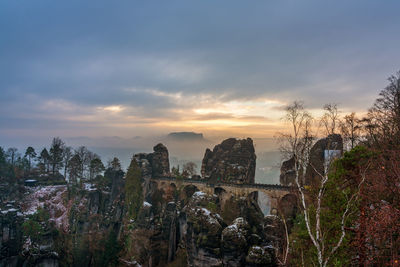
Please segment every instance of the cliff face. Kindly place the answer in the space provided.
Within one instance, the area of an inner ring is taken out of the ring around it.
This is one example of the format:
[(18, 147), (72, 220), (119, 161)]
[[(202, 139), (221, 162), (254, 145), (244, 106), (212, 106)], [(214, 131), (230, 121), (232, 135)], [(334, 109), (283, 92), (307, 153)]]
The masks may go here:
[(124, 213), (123, 190), (123, 172), (114, 170), (113, 180), (107, 186), (93, 183), (83, 183), (82, 187), (69, 185), (30, 187), (23, 187), (18, 197), (8, 201), (7, 205), (1, 207), (0, 220), (0, 266), (38, 266), (55, 267), (60, 265), (75, 266), (107, 266), (114, 258), (117, 253), (110, 253), (104, 245), (113, 241), (117, 244), (116, 237), (120, 230)]
[(162, 177), (169, 176), (170, 172), (169, 157), (168, 149), (161, 143), (153, 147), (154, 153), (144, 153), (134, 154), (134, 158), (142, 169), (143, 176), (146, 178), (149, 177)]
[(231, 198), (223, 204), (221, 195), (208, 195), (200, 191), (193, 192), (178, 185), (164, 191), (153, 190), (150, 198), (152, 202), (144, 202), (137, 221), (127, 224), (123, 233), (130, 246), (126, 248), (125, 254), (121, 256), (125, 262), (133, 258), (143, 266), (276, 266), (275, 249), (282, 247), (283, 237), (283, 227), (280, 220), (275, 216), (264, 217), (256, 202), (256, 196), (252, 195), (246, 198)]
[(207, 149), (204, 156), (202, 163), (201, 173), (204, 179), (208, 179), (212, 182), (216, 182), (221, 181), (240, 184), (245, 183), (254, 183), (255, 170), (256, 164), (256, 157), (252, 139), (249, 138), (240, 140), (233, 138), (225, 139), (221, 144), (215, 146), (213, 150)]

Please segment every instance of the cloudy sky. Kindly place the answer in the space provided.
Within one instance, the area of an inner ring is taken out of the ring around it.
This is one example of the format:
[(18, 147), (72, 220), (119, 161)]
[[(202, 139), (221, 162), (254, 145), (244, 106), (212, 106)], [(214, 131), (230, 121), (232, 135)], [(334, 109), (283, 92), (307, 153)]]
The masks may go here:
[(63, 138), (116, 136), (127, 138), (138, 136), (162, 135), (172, 131), (196, 131), (211, 136), (235, 136), (270, 137), (283, 127), (279, 119), (283, 115), (282, 107), (294, 100), (303, 100), (310, 109), (317, 109), (325, 103), (337, 102), (344, 112), (364, 111), (372, 104), (378, 93), (386, 84), (386, 78), (400, 69), (400, 32), (399, 1), (339, 0), (331, 1), (310, 0), (298, 1), (236, 1), (232, 0), (208, 1), (80, 1), (4, 0), (0, 4), (0, 138), (3, 144), (28, 143), (58, 135)]

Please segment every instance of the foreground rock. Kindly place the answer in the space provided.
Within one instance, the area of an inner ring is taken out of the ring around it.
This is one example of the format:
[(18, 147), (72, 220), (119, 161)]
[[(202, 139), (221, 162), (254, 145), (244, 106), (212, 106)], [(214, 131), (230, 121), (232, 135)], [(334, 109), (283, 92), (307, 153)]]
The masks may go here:
[(211, 182), (227, 182), (240, 184), (247, 183), (254, 183), (256, 161), (256, 157), (253, 142), (251, 138), (239, 140), (232, 138), (224, 140), (221, 144), (215, 146), (213, 150), (207, 149), (204, 156), (202, 163), (201, 173), (204, 179), (208, 179)]

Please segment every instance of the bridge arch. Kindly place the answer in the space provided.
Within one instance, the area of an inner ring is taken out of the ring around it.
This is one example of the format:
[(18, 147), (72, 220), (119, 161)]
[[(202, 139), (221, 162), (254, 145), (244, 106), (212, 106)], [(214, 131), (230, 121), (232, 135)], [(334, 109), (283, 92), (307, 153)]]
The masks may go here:
[(217, 186), (217, 187), (214, 188), (214, 194), (219, 195), (225, 194), (228, 192), (222, 187)]
[(271, 197), (267, 194), (261, 190), (259, 190), (254, 192), (257, 192), (257, 202), (260, 208), (264, 215), (264, 216), (272, 214), (271, 213)]
[(182, 189), (183, 196), (185, 199), (190, 198), (196, 191), (200, 191), (199, 190), (197, 186), (192, 184), (187, 184), (189, 185), (184, 186), (183, 191)]
[(292, 188), (288, 186), (263, 184), (240, 184), (224, 183), (210, 184), (208, 181), (199, 179), (198, 180), (190, 179), (185, 179), (177, 181), (174, 177), (161, 177), (157, 178), (150, 178), (158, 184), (158, 188), (164, 191), (171, 191), (171, 189), (181, 188), (181, 196), (186, 200), (192, 196), (197, 191), (202, 191), (208, 194), (214, 194), (218, 195), (220, 200), (224, 201), (232, 196), (239, 197), (246, 197), (256, 191), (259, 196), (257, 200), (259, 206), (265, 215), (272, 214), (276, 214), (281, 213), (281, 210), (288, 216), (294, 212), (292, 208), (296, 206), (294, 200), (296, 196), (292, 194)]
[(297, 211), (297, 197), (296, 195), (292, 193), (289, 193), (285, 195), (280, 199), (278, 207), (280, 212), (286, 218), (294, 217), (296, 215)]

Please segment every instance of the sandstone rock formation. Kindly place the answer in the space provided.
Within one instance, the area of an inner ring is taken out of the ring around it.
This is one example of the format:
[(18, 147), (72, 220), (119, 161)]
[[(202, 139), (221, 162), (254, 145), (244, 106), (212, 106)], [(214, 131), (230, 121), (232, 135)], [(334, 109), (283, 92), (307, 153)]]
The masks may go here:
[(153, 147), (153, 153), (139, 153), (134, 155), (133, 158), (137, 163), (141, 170), (142, 186), (144, 194), (144, 198), (148, 199), (150, 190), (151, 192), (151, 178), (164, 177), (170, 176), (169, 154), (167, 148), (162, 144), (160, 143)]
[(221, 144), (215, 146), (213, 150), (207, 149), (203, 158), (201, 172), (203, 178), (215, 183), (220, 181), (240, 184), (247, 183), (254, 183), (255, 170), (256, 164), (256, 157), (252, 139), (250, 138), (239, 140), (232, 138), (224, 140)]
[(142, 176), (147, 177), (147, 176), (152, 177), (162, 177), (169, 176), (170, 172), (169, 157), (168, 149), (162, 144), (160, 143), (153, 147), (154, 153), (143, 153), (135, 154), (133, 158), (137, 161), (142, 170)]
[(307, 167), (305, 177), (303, 181), (305, 185), (310, 185), (317, 182), (321, 180), (321, 177), (317, 173), (325, 174), (325, 170), (324, 166), (332, 160), (337, 157), (342, 155), (343, 151), (343, 140), (340, 134), (332, 134), (327, 137), (319, 140), (318, 140), (310, 150), (310, 156), (309, 163)]
[(294, 157), (291, 158), (283, 162), (280, 171), (280, 184), (283, 185), (289, 186), (291, 185), (295, 185), (295, 172), (294, 168), (295, 166)]
[[(89, 183), (84, 183), (81, 187), (51, 186), (27, 188), (32, 194), (21, 194), (21, 200), (4, 205), (0, 203), (0, 266), (38, 266), (97, 266), (276, 266), (275, 249), (279, 251), (283, 246), (284, 235), (282, 223), (276, 216), (264, 217), (258, 204), (256, 191), (243, 198), (217, 191), (209, 194), (199, 191), (195, 185), (180, 186), (179, 181), (164, 179), (157, 181), (149, 179), (154, 175), (158, 178), (169, 173), (168, 150), (162, 145), (157, 145), (151, 154), (136, 154), (133, 160), (139, 163), (143, 182), (149, 180), (148, 189), (143, 188), (145, 198), (141, 198), (137, 217), (130, 216), (128, 212), (129, 204), (126, 197), (129, 193), (127, 180), (122, 170), (107, 169), (103, 179)], [(232, 156), (224, 155), (229, 164), (233, 162), (245, 162), (240, 166), (254, 166), (255, 158), (251, 139), (243, 140), (233, 140), (221, 146), (235, 152)], [(21, 230), (26, 219), (36, 222), (40, 217), (39, 225), (43, 225), (43, 231), (34, 236)], [(32, 208), (43, 207), (49, 216), (38, 216)], [(23, 202), (30, 203), (30, 207), (22, 207)], [(249, 156), (246, 163), (245, 151)]]

